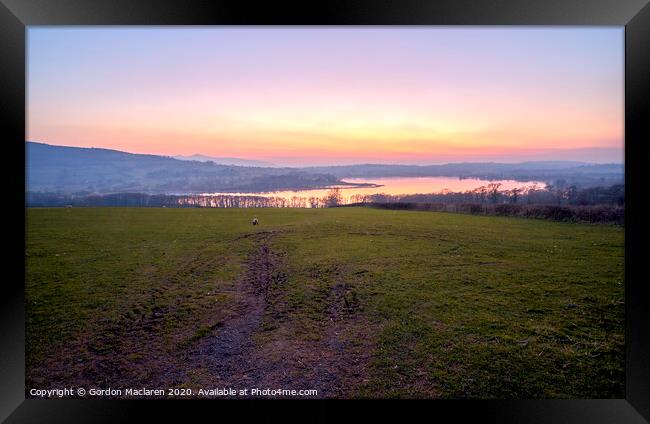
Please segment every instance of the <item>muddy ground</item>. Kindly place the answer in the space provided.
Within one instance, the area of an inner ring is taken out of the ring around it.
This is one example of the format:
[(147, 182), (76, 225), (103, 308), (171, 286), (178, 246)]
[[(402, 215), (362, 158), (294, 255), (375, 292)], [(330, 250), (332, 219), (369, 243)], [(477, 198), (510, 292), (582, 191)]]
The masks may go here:
[[(374, 329), (357, 314), (359, 304), (349, 284), (343, 281), (334, 285), (327, 297), (327, 306), (321, 333), (312, 338), (295, 338), (291, 330), (292, 323), (274, 303), (282, 297), (283, 286), (287, 283), (287, 253), (273, 247), (274, 231), (263, 231), (239, 236), (254, 240), (254, 247), (248, 256), (244, 269), (232, 288), (237, 305), (224, 317), (216, 309), (214, 323), (170, 350), (161, 336), (166, 319), (172, 317), (183, 301), (163, 307), (154, 306), (169, 284), (181, 278), (199, 274), (219, 264), (218, 260), (199, 256), (191, 258), (150, 292), (146, 301), (133, 306), (134, 310), (147, 309), (151, 312), (135, 320), (126, 317), (109, 323), (96, 322), (95, 326), (103, 329), (98, 335), (86, 334), (64, 347), (59, 357), (50, 357), (30, 369), (27, 387), (65, 387), (159, 388), (186, 387), (194, 390), (219, 388), (304, 389), (316, 389), (320, 398), (352, 396), (352, 387), (364, 382), (371, 357)], [(269, 322), (273, 322), (274, 338), (258, 337)]]

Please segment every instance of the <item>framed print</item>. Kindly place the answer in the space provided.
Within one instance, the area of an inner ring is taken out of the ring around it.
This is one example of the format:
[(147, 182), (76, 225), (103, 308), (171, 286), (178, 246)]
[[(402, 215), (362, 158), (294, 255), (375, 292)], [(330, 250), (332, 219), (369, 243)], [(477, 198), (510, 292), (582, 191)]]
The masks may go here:
[(378, 413), (423, 413), (459, 419), (504, 422), (646, 422), (650, 416), (649, 303), (643, 281), (642, 148), (647, 136), (649, 8), (645, 1), (495, 2), (331, 2), (303, 5), (220, 2), (2, 1), (2, 105), (8, 124), (4, 129), (8, 199), (10, 238), (7, 267), (16, 272), (4, 282), (2, 416), (7, 422), (143, 420), (155, 413), (183, 418), (189, 404), (194, 411), (225, 410), (273, 415), (300, 406), (337, 418), (340, 404)]

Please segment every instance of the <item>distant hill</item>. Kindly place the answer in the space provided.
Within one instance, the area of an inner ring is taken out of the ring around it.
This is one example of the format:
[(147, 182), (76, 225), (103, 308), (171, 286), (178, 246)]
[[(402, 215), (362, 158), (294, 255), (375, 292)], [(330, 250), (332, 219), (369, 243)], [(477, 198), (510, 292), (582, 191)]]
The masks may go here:
[(52, 192), (86, 194), (95, 193), (137, 192), (155, 194), (218, 192), (257, 192), (326, 187), (338, 183), (338, 179), (331, 175), (322, 175), (317, 172), (308, 172), (292, 168), (248, 167), (216, 164), (212, 162), (186, 161), (162, 156), (129, 153), (106, 149), (57, 146), (33, 142), (26, 142), (26, 162), (27, 191), (38, 192)]
[(494, 180), (508, 179), (520, 181), (541, 181), (551, 184), (573, 184), (581, 187), (604, 186), (624, 183), (624, 164), (593, 164), (575, 161), (535, 161), (533, 162), (509, 163), (477, 162), (419, 166), (413, 165), (394, 165), (372, 164), (334, 166), (307, 167), (302, 169), (308, 172), (330, 174), (342, 179), (349, 178), (411, 177), (440, 176)]
[(426, 166), (366, 164), (357, 165), (309, 167), (300, 168), (226, 165), (212, 161), (182, 160), (164, 156), (128, 153), (109, 149), (68, 147), (32, 142), (26, 142), (26, 156), (27, 192), (54, 192), (71, 194), (112, 193), (185, 194), (215, 192), (266, 192), (329, 187), (341, 183), (347, 178), (409, 177), (440, 176), (493, 180), (510, 179), (521, 181), (540, 181), (558, 186), (574, 185), (581, 187), (607, 186), (624, 183), (624, 164), (593, 164), (571, 161), (553, 161), (510, 163), (458, 163)]
[(192, 154), (194, 155), (182, 156), (184, 155), (173, 156), (174, 159), (189, 161), (209, 162), (213, 162), (217, 164), (241, 166), (264, 167), (274, 167), (275, 165), (269, 162), (262, 161), (228, 157), (216, 157), (208, 156), (200, 154)]

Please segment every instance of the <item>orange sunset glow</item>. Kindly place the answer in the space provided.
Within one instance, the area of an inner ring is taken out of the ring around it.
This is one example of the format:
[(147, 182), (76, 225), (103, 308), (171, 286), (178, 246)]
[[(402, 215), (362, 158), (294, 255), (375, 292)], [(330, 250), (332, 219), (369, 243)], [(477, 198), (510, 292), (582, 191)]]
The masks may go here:
[(623, 33), (621, 29), (562, 28), (245, 28), (180, 28), (168, 29), (33, 28), (29, 30), (28, 99), (28, 140), (68, 146), (108, 148), (130, 152), (175, 155), (199, 154), (264, 160), (280, 165), (375, 163), (423, 164), (471, 160), (512, 160), (536, 158), (578, 159), (621, 162), (623, 142)]

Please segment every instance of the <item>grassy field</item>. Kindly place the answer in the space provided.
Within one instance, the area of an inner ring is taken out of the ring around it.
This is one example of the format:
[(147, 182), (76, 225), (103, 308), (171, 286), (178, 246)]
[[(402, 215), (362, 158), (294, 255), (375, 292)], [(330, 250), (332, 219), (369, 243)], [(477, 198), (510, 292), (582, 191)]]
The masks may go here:
[[(549, 398), (622, 398), (624, 394), (624, 232), (622, 227), (442, 213), (349, 208), (317, 209), (198, 209), (70, 208), (27, 210), (26, 293), (27, 385), (41, 388), (68, 385), (104, 387), (199, 387), (232, 386), (317, 389), (322, 397)], [(254, 228), (249, 222), (256, 215), (262, 224)]]

